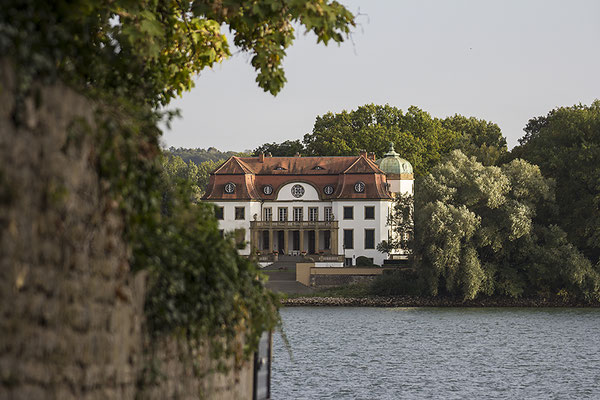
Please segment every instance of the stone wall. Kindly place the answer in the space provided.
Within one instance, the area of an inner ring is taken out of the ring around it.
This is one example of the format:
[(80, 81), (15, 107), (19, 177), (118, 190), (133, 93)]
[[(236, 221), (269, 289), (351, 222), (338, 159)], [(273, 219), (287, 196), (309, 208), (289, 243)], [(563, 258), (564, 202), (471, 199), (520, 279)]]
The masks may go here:
[[(114, 206), (100, 195), (100, 183), (93, 167), (92, 142), (85, 134), (75, 140), (68, 135), (68, 126), (75, 117), (92, 123), (93, 107), (85, 98), (60, 85), (38, 88), (36, 95), (27, 99), (22, 107), (17, 107), (13, 93), (17, 81), (4, 62), (0, 67), (0, 161), (0, 235), (0, 399), (78, 399), (133, 398), (141, 353), (140, 319), (142, 315), (143, 285), (135, 285), (127, 263), (127, 249), (121, 238), (122, 224)], [(14, 114), (21, 112), (25, 123), (18, 127), (14, 122)]]
[(329, 288), (373, 281), (377, 275), (357, 275), (345, 274), (331, 275), (311, 274), (310, 285), (311, 287), (320, 288)]
[(315, 263), (298, 263), (296, 266), (296, 280), (306, 286), (317, 288), (328, 288), (372, 281), (384, 272), (385, 268), (361, 267), (347, 267), (339, 268), (315, 267)]
[[(205, 354), (197, 354), (193, 360), (183, 357), (187, 354), (168, 342), (152, 344), (153, 353), (149, 353), (150, 342), (143, 334), (143, 310), (145, 279), (143, 274), (133, 275), (128, 264), (128, 249), (122, 238), (123, 225), (115, 202), (103, 195), (102, 184), (96, 172), (94, 147), (90, 136), (68, 128), (74, 120), (85, 121), (93, 129), (94, 105), (72, 90), (62, 85), (38, 86), (32, 96), (19, 103), (15, 99), (16, 78), (7, 62), (0, 59), (0, 399), (128, 399), (199, 398), (232, 399), (251, 398), (251, 365), (246, 365), (246, 371), (227, 375), (209, 373), (212, 363)], [(145, 387), (148, 369), (155, 365), (157, 360), (161, 379)], [(192, 360), (206, 375), (201, 379), (190, 373)], [(17, 112), (22, 123), (15, 124)]]
[(245, 362), (241, 367), (235, 368), (231, 359), (223, 365), (230, 371), (226, 373), (215, 373), (218, 368), (217, 362), (209, 358), (206, 347), (199, 353), (190, 349), (186, 342), (168, 338), (147, 348), (145, 368), (143, 375), (143, 385), (140, 389), (139, 398), (151, 400), (176, 399), (197, 399), (224, 400), (251, 399), (253, 387), (253, 360)]

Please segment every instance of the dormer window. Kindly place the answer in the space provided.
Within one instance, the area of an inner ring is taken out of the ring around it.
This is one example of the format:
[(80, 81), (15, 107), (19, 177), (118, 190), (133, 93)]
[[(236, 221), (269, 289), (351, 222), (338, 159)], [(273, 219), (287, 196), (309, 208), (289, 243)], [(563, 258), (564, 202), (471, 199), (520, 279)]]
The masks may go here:
[(285, 170), (285, 168), (281, 166), (277, 166), (273, 169), (276, 170)]
[(318, 165), (314, 167), (313, 170), (323, 170), (326, 169)]

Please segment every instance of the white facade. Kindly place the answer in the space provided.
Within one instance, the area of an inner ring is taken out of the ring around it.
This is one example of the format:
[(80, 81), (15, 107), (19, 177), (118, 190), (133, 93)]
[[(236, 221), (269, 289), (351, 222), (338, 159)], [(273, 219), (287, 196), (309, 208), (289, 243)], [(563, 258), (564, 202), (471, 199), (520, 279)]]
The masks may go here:
[[(226, 233), (233, 233), (237, 230), (244, 229), (244, 241), (250, 244), (250, 222), (253, 215), (260, 212), (260, 203), (255, 201), (220, 201), (213, 203), (218, 207), (223, 207), (223, 219), (219, 220), (219, 229)], [(236, 219), (236, 209), (244, 209), (244, 219)], [(250, 252), (249, 244), (245, 248), (240, 250), (240, 254), (249, 256)]]
[(381, 265), (388, 255), (377, 251), (377, 246), (392, 235), (387, 223), (395, 193), (413, 193), (412, 168), (408, 162), (398, 157), (392, 147), (378, 167), (374, 154), (362, 153), (358, 156), (320, 157), (273, 157), (262, 154), (258, 157), (232, 157), (212, 173), (204, 199), (216, 205), (220, 229), (225, 233), (232, 233), (238, 243), (246, 245), (239, 252), (246, 255), (256, 254), (261, 262), (277, 260), (280, 255), (307, 255), (319, 266), (333, 266), (356, 265), (357, 259), (362, 256), (372, 260), (374, 264)]
[[(302, 182), (293, 182), (282, 186), (275, 201), (214, 201), (216, 207), (223, 207), (223, 219), (219, 221), (219, 228), (225, 232), (232, 232), (243, 229), (246, 247), (240, 250), (240, 254), (250, 255), (251, 249), (250, 225), (251, 221), (265, 221), (270, 214), (272, 221), (280, 221), (280, 209), (287, 209), (287, 220), (282, 222), (310, 222), (310, 218), (316, 217), (318, 221), (326, 221), (326, 208), (331, 208), (333, 220), (338, 222), (337, 248), (339, 254), (344, 256), (347, 264), (356, 265), (356, 257), (363, 256), (373, 259), (374, 264), (381, 265), (387, 255), (376, 250), (377, 245), (383, 240), (387, 240), (389, 233), (387, 222), (391, 201), (378, 199), (370, 200), (341, 200), (323, 201), (319, 200), (318, 192), (312, 185)], [(291, 189), (295, 184), (303, 187), (304, 193), (300, 198), (292, 197)], [(308, 230), (303, 232), (303, 248), (298, 251), (308, 251), (309, 235)], [(319, 249), (325, 249), (325, 235), (321, 234), (317, 245)], [(288, 248), (293, 249), (293, 239), (290, 234), (288, 238)], [(238, 218), (242, 217), (239, 210), (243, 209), (244, 219), (236, 219), (236, 208)], [(348, 241), (348, 246), (343, 245), (345, 236)], [(316, 209), (316, 215), (311, 213), (310, 209)], [(273, 248), (280, 250), (279, 242)], [(373, 234), (372, 239), (366, 237)], [(348, 236), (353, 236), (351, 241)]]
[(410, 194), (414, 193), (414, 180), (410, 179), (402, 179), (404, 180), (396, 179), (387, 179), (390, 186), (390, 191), (396, 193)]

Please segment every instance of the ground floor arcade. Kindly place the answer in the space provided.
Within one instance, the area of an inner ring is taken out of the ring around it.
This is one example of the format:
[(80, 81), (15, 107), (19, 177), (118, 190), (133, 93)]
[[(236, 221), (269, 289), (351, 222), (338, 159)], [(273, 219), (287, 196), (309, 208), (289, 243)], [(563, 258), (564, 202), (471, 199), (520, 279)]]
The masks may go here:
[(312, 254), (338, 254), (338, 229), (336, 221), (306, 222), (286, 222), (254, 221), (251, 225), (251, 247), (255, 252), (273, 253), (289, 255)]

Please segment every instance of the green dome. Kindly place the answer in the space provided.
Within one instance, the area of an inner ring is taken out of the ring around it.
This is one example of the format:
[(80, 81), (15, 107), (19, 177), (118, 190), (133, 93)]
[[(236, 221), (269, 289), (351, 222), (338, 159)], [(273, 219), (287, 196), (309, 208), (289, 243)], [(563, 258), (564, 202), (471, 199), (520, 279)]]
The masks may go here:
[(394, 151), (393, 143), (390, 141), (390, 148), (388, 152), (383, 156), (385, 157), (376, 161), (376, 162), (380, 169), (387, 174), (413, 174), (413, 169), (411, 164), (406, 160), (400, 157), (400, 155)]

